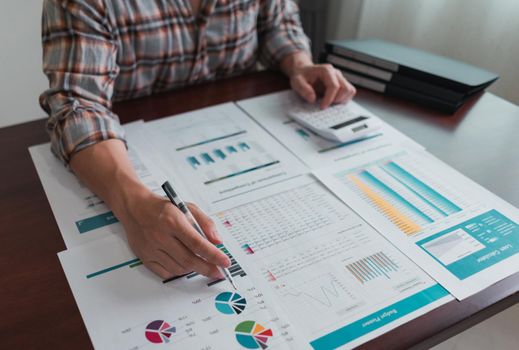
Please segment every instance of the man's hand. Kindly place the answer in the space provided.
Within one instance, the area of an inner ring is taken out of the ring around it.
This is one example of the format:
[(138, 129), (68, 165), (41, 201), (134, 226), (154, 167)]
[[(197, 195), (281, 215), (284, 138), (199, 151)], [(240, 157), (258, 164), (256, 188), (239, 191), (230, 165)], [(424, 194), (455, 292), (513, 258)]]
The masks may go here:
[(142, 194), (134, 193), (125, 204), (124, 209), (118, 213), (118, 217), (125, 228), (129, 244), (134, 252), (148, 268), (164, 279), (188, 273), (194, 271), (206, 276), (216, 278), (224, 278), (216, 266), (228, 267), (230, 262), (227, 256), (213, 245), (222, 243), (222, 242), (211, 219), (204, 214), (195, 204), (188, 204), (190, 210), (206, 235), (209, 241), (202, 237), (190, 224), (182, 212), (169, 201), (143, 189)]
[(281, 63), (281, 69), (288, 75), (292, 89), (298, 93), (305, 100), (310, 103), (314, 103), (318, 97), (323, 97), (319, 107), (324, 109), (332, 104), (341, 103), (345, 103), (352, 99), (356, 92), (356, 90), (344, 77), (341, 72), (329, 64), (313, 64), (308, 54), (302, 52), (298, 52), (284, 58)]
[(119, 140), (107, 140), (85, 148), (73, 156), (70, 165), (74, 172), (88, 187), (105, 201), (125, 228), (129, 244), (134, 252), (148, 268), (164, 279), (195, 271), (211, 278), (223, 278), (217, 266), (228, 267), (230, 262), (227, 256), (212, 244), (222, 243), (213, 223), (202, 211), (192, 204), (188, 206), (209, 240), (204, 239), (189, 223), (183, 214), (169, 201), (153, 193), (140, 182), (130, 162), (124, 143)]

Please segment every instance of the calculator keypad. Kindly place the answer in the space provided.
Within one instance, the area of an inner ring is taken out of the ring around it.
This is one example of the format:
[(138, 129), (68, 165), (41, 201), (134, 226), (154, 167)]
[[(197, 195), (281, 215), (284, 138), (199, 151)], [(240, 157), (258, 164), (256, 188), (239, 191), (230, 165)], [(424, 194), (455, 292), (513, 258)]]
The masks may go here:
[(321, 129), (325, 129), (344, 122), (353, 118), (357, 117), (357, 115), (349, 110), (345, 104), (340, 104), (331, 106), (323, 110), (316, 104), (302, 104), (291, 110), (291, 114), (311, 125), (316, 128)]

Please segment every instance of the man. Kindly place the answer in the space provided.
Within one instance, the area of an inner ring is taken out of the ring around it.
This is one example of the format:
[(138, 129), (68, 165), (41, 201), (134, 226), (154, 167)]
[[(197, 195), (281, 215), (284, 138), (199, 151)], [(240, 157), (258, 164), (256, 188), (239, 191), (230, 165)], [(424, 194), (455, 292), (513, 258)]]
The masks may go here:
[(138, 179), (128, 159), (123, 132), (116, 115), (111, 111), (112, 101), (132, 98), (254, 70), (258, 61), (269, 68), (280, 69), (289, 77), (292, 88), (307, 101), (315, 103), (318, 93), (323, 93), (321, 108), (350, 100), (356, 91), (338, 71), (327, 65), (314, 65), (311, 60), (308, 42), (301, 28), (296, 6), (289, 0), (74, 0), (45, 0), (43, 7), (42, 37), (44, 53), (43, 68), (51, 87), (40, 96), (40, 103), (49, 115), (47, 126), (51, 139), (53, 152), (94, 192), (104, 200), (124, 226), (130, 246), (148, 268), (163, 278), (194, 271), (215, 278), (222, 277), (217, 266), (229, 267), (229, 259), (212, 244), (222, 242), (212, 221), (192, 203), (190, 208), (211, 242), (204, 240), (189, 224), (181, 212), (166, 200), (150, 192)]

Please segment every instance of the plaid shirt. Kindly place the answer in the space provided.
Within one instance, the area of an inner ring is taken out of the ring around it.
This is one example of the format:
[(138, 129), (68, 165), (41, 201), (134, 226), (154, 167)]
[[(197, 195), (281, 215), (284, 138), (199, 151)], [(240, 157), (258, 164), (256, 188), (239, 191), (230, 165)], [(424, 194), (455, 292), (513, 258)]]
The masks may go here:
[(66, 163), (74, 153), (88, 146), (107, 139), (125, 139), (117, 116), (111, 111), (112, 101), (133, 98), (217, 78), (226, 77), (255, 69), (258, 60), (268, 67), (277, 67), (283, 57), (296, 51), (309, 50), (309, 43), (302, 30), (296, 5), (289, 0), (202, 0), (198, 15), (194, 17), (188, 0), (45, 0), (43, 7), (42, 30), (43, 56), (43, 69), (49, 80), (49, 88), (40, 97), (40, 104), (49, 115), (47, 126), (54, 153)]

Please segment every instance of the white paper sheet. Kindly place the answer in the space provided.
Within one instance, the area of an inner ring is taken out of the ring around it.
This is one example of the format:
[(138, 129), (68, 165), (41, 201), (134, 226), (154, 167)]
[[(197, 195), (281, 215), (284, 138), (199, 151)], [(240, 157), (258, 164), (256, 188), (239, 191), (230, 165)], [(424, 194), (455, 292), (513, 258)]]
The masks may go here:
[(291, 181), (291, 188), (272, 196), (237, 207), (216, 213), (213, 217), (226, 243), (249, 272), (256, 285), (264, 291), (288, 316), (296, 328), (315, 349), (334, 349), (340, 346), (354, 347), (388, 331), (453, 299), (445, 290), (368, 225), (355, 213), (318, 182), (308, 179)]
[(140, 264), (121, 237), (114, 236), (92, 242), (60, 253), (59, 257), (95, 349), (122, 349), (126, 350), (151, 349), (178, 349), (223, 350), (244, 349), (240, 344), (247, 345), (249, 349), (306, 349), (305, 345), (299, 342), (300, 337), (295, 335), (293, 328), (282, 316), (269, 307), (261, 293), (252, 283), (246, 272), (235, 263), (233, 273), (240, 288), (236, 293), (226, 280), (209, 286), (213, 281), (195, 274), (165, 283)]
[[(84, 185), (78, 179), (72, 172), (65, 168), (61, 162), (51, 153), (49, 143), (28, 148), (55, 217), (57, 223), (65, 243), (68, 248), (110, 235), (123, 232), (123, 228), (111, 211), (101, 199), (94, 194)], [(150, 149), (151, 145), (142, 134), (144, 123), (140, 121), (124, 125), (129, 145), (129, 157), (141, 181), (151, 190), (162, 195), (162, 190), (160, 186), (166, 177), (152, 159), (154, 152)]]
[(255, 200), (271, 193), (275, 193), (284, 187), (285, 182), (307, 172), (306, 167), (296, 158), (259, 126), (247, 115), (232, 103), (224, 104), (150, 122), (147, 125), (157, 147), (167, 160), (166, 166), (169, 177), (177, 180), (180, 194), (184, 197), (188, 197), (205, 210), (209, 212)]
[(457, 298), (461, 300), (519, 271), (519, 210), (502, 200), (426, 152), (396, 147), (350, 159), (346, 162), (315, 171), (315, 175), (333, 192), (387, 238), (396, 246)]
[(299, 98), (291, 91), (284, 91), (239, 101), (236, 103), (312, 169), (330, 165), (367, 151), (385, 148), (391, 145), (406, 144), (410, 147), (415, 147), (420, 150), (424, 148), (405, 135), (401, 133), (352, 100), (348, 105), (355, 114), (370, 116), (378, 120), (382, 127), (376, 132), (378, 136), (356, 143), (341, 144), (326, 140), (288, 118), (287, 111)]

